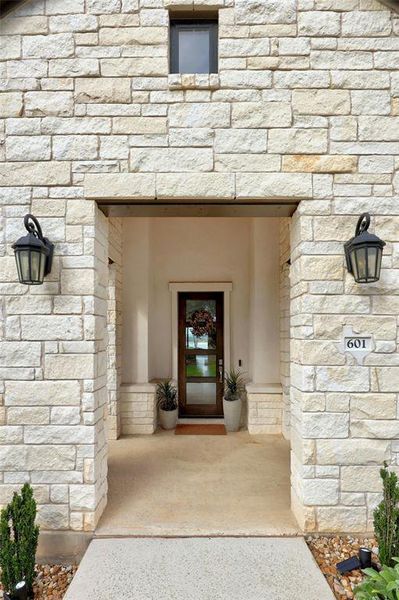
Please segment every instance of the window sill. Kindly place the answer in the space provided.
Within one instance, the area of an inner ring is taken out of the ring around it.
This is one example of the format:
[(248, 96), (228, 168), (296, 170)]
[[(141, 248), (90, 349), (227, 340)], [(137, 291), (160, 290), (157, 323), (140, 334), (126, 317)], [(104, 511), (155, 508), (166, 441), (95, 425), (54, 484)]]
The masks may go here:
[(220, 88), (220, 79), (218, 73), (204, 74), (182, 74), (174, 73), (168, 75), (168, 86), (170, 90), (187, 90), (191, 89), (196, 90), (214, 90)]

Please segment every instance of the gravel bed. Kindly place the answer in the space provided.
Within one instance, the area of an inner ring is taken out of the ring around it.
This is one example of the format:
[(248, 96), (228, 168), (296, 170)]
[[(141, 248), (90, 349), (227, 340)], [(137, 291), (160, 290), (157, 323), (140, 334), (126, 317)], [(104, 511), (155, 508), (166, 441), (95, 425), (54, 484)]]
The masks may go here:
[(60, 565), (36, 565), (37, 576), (34, 585), (34, 596), (35, 600), (62, 600), (77, 570), (77, 565), (62, 566)]
[(37, 575), (34, 586), (35, 600), (62, 600), (79, 566), (75, 565), (64, 566), (58, 565), (36, 565)]
[(372, 549), (373, 553), (373, 562), (379, 562), (376, 553), (377, 549), (375, 539), (347, 536), (336, 536), (332, 537), (322, 536), (307, 536), (306, 541), (316, 561), (334, 593), (335, 597), (339, 600), (354, 599), (353, 589), (363, 580), (364, 576), (362, 572), (358, 570), (353, 571), (344, 575), (339, 574), (335, 566), (339, 562), (352, 556), (357, 555), (360, 547), (366, 547)]

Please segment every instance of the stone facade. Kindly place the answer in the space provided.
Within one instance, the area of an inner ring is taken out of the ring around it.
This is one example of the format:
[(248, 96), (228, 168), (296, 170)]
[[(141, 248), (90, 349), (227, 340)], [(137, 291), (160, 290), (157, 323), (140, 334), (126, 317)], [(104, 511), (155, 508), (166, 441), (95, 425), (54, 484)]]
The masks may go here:
[[(287, 269), (288, 238), (282, 225), (282, 371), (284, 432), (291, 437), (293, 508), (304, 530), (367, 530), (379, 495), (378, 469), (384, 459), (397, 464), (399, 366), (397, 325), (399, 306), (398, 138), (399, 134), (399, 27), (396, 15), (375, 0), (231, 0), (186, 2), (178, 0), (31, 0), (2, 22), (0, 186), (1, 190), (0, 288), (1, 292), (0, 364), (1, 390), (0, 502), (5, 502), (23, 481), (32, 481), (39, 502), (42, 527), (93, 531), (107, 499), (105, 414), (116, 437), (124, 417), (118, 414), (118, 329), (121, 325), (117, 296), (109, 282), (108, 256), (115, 262), (114, 281), (118, 281), (120, 248), (112, 239), (118, 228), (98, 210), (95, 200), (127, 200), (262, 201), (300, 203), (291, 223), (291, 268)], [(219, 9), (219, 75), (207, 77), (168, 75), (168, 9)], [(21, 235), (22, 217), (28, 211), (39, 217), (46, 235), (56, 244), (55, 267), (43, 286), (30, 289), (18, 284), (11, 244)], [(387, 244), (379, 283), (360, 287), (345, 270), (342, 245), (353, 233), (358, 214), (370, 210), (376, 232)], [(361, 367), (337, 350), (344, 324), (374, 336), (376, 348)], [(290, 316), (287, 310), (288, 269), (291, 293)], [(288, 316), (290, 320), (290, 352), (287, 346)], [(111, 353), (105, 356), (109, 337)]]
[(282, 393), (281, 386), (277, 384), (268, 386), (252, 384), (246, 386), (247, 406), (247, 426), (249, 434), (280, 434), (282, 431)]
[[(291, 312), (291, 425), (293, 508), (304, 529), (323, 531), (363, 531), (372, 529), (373, 510), (380, 497), (379, 469), (384, 460), (397, 464), (397, 414), (398, 373), (396, 296), (399, 292), (396, 253), (399, 229), (395, 197), (352, 198), (348, 195), (326, 201), (327, 214), (307, 214), (302, 204), (292, 221)], [(348, 217), (354, 210), (353, 205), (369, 209), (375, 216), (375, 229), (388, 242), (380, 282), (366, 286), (356, 285), (351, 275), (346, 272), (342, 256), (342, 244), (350, 235), (352, 223)], [(340, 347), (344, 325), (351, 325), (354, 331), (374, 336), (375, 348), (360, 367), (352, 356), (341, 354)], [(374, 167), (384, 161), (386, 157), (369, 157)], [(333, 192), (342, 185), (333, 183)]]
[(280, 219), (280, 321), (280, 373), (282, 389), (282, 417), (281, 430), (285, 438), (289, 440), (290, 434), (290, 281), (289, 277), (290, 269), (290, 232), (291, 218)]
[(157, 426), (157, 416), (155, 392), (156, 388), (155, 384), (148, 383), (146, 384), (124, 384), (121, 388), (121, 433), (129, 435), (136, 434), (153, 434)]
[(117, 439), (121, 433), (120, 391), (122, 380), (121, 372), (122, 368), (122, 223), (121, 219), (114, 218), (109, 220), (108, 241), (109, 271), (108, 276), (107, 326), (108, 341), (107, 346), (107, 380), (108, 400), (107, 423), (107, 433), (108, 439)]

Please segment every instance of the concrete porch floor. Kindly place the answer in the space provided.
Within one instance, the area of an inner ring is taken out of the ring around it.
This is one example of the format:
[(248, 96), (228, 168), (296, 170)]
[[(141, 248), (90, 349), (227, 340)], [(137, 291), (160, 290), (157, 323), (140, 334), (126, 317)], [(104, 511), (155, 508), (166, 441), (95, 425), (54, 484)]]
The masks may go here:
[(177, 436), (172, 432), (161, 431), (152, 436), (125, 437), (109, 444), (109, 488), (108, 503), (95, 534), (97, 537), (110, 536), (273, 536), (301, 534), (298, 526), (290, 510), (289, 443), (280, 436), (251, 436), (246, 432), (233, 433), (226, 436)]

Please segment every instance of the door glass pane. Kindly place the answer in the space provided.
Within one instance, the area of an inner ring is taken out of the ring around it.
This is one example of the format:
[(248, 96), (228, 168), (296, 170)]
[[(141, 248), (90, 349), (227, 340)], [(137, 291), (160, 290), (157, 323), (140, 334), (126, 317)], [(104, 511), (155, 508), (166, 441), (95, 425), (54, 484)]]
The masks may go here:
[(216, 377), (216, 355), (193, 355), (186, 357), (186, 377)]
[(216, 401), (216, 383), (186, 383), (186, 404), (214, 404)]
[(216, 300), (187, 300), (186, 305), (186, 348), (193, 349), (216, 349)]
[(179, 73), (210, 73), (209, 59), (210, 33), (208, 29), (199, 29), (195, 28), (191, 29), (185, 28), (178, 31), (179, 39)]

